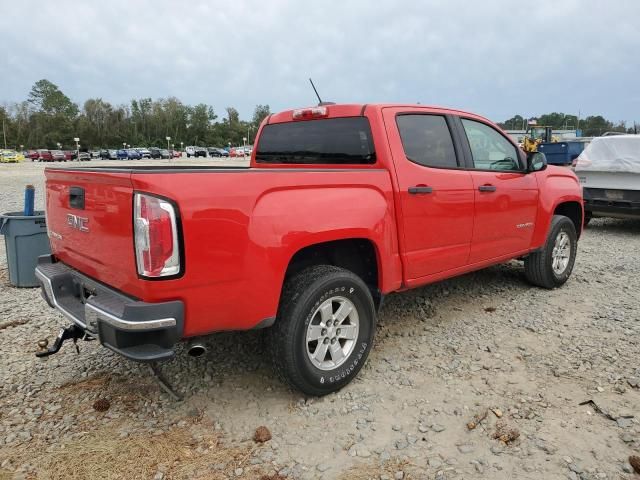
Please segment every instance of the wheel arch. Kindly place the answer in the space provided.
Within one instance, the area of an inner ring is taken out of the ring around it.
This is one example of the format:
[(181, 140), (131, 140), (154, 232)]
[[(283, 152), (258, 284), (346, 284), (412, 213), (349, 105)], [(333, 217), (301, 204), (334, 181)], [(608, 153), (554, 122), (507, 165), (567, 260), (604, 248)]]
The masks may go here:
[(380, 260), (380, 252), (375, 242), (367, 238), (345, 238), (341, 239), (310, 244), (300, 248), (290, 257), (285, 273), (283, 283), (302, 270), (317, 265), (330, 265), (346, 269), (359, 276), (369, 288), (377, 310), (381, 306), (383, 296), (381, 292), (382, 276), (382, 268)]
[(583, 206), (577, 201), (565, 201), (556, 205), (553, 212), (554, 215), (562, 215), (567, 217), (571, 220), (575, 227), (578, 238), (580, 238), (581, 233), (582, 233), (584, 218), (583, 219), (584, 211)]

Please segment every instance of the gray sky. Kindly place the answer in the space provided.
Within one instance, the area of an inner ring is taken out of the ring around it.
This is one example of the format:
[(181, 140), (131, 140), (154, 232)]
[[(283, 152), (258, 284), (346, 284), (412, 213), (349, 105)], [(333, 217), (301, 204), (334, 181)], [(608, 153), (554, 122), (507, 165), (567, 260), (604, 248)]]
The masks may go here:
[(227, 105), (236, 107), (243, 118), (250, 116), (256, 103), (269, 104), (273, 111), (312, 104), (316, 101), (307, 79), (312, 76), (324, 100), (359, 103), (404, 102), (443, 105), (474, 111), (499, 122), (517, 113), (529, 116), (554, 111), (586, 115), (601, 113), (610, 120), (640, 121), (640, 1), (617, 1), (567, 0), (523, 2), (489, 0), (477, 1), (308, 1), (304, 0), (234, 1), (103, 0), (67, 1), (0, 0), (0, 103), (24, 100), (34, 82), (43, 77), (53, 81), (77, 103), (96, 96), (116, 104), (129, 102), (131, 98), (176, 96), (188, 105), (202, 102), (213, 105), (219, 117)]

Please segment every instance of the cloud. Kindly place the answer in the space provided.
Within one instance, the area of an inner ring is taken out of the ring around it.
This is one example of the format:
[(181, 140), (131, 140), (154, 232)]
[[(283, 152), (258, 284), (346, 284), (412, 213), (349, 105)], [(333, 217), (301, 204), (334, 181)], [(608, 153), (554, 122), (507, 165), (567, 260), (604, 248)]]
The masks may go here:
[(187, 103), (209, 103), (221, 114), (226, 106), (234, 106), (247, 118), (257, 103), (268, 103), (275, 110), (312, 104), (316, 101), (307, 79), (312, 76), (324, 100), (343, 102), (417, 102), (469, 109), (499, 121), (516, 113), (533, 115), (554, 110), (584, 114), (601, 113), (614, 120), (638, 120), (637, 81), (640, 71), (637, 53), (640, 49), (640, 2), (628, 1), (597, 2), (592, 0), (555, 2), (548, 0), (521, 4), (505, 1), (336, 1), (309, 2), (293, 1), (149, 1), (101, 0), (43, 2), (27, 0), (5, 4), (0, 22), (0, 68), (3, 73), (0, 102), (24, 100), (34, 82), (43, 77), (52, 81), (77, 102), (97, 96), (117, 104), (129, 102), (131, 98), (176, 96)]

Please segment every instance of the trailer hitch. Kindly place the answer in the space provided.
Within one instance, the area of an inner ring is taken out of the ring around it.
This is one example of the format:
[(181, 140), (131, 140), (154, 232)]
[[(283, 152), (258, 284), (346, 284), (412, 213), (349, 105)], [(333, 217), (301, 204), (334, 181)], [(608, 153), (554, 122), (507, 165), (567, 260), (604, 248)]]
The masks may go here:
[(74, 324), (64, 328), (61, 328), (52, 346), (47, 348), (49, 342), (47, 338), (38, 341), (39, 350), (35, 355), (40, 358), (47, 357), (58, 352), (65, 340), (73, 340), (77, 352), (79, 355), (79, 348), (77, 344), (77, 339), (92, 340), (94, 339), (88, 336), (83, 330)]

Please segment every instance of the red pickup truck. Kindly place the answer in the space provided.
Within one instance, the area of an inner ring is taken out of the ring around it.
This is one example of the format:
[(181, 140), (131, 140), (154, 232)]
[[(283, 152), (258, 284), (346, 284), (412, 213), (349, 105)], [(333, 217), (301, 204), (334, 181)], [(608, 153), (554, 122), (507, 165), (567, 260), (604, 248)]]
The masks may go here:
[(74, 323), (60, 334), (65, 338), (92, 337), (116, 352), (139, 362), (172, 358), (177, 341), (189, 339), (188, 351), (195, 356), (206, 351), (198, 337), (219, 331), (270, 328), (267, 333), (276, 370), (292, 386), (308, 394), (323, 395), (341, 388), (357, 375), (371, 349), (378, 311), (386, 294), (416, 287), (514, 259), (523, 259), (525, 276), (534, 284), (548, 289), (562, 285), (572, 272), (583, 221), (583, 201), (579, 182), (570, 169), (548, 166), (542, 153), (526, 156), (502, 130), (481, 116), (455, 110), (414, 105), (322, 105), (269, 115), (259, 129), (249, 167), (142, 166), (46, 168), (46, 205), (52, 255), (41, 258), (36, 271), (45, 299)]

